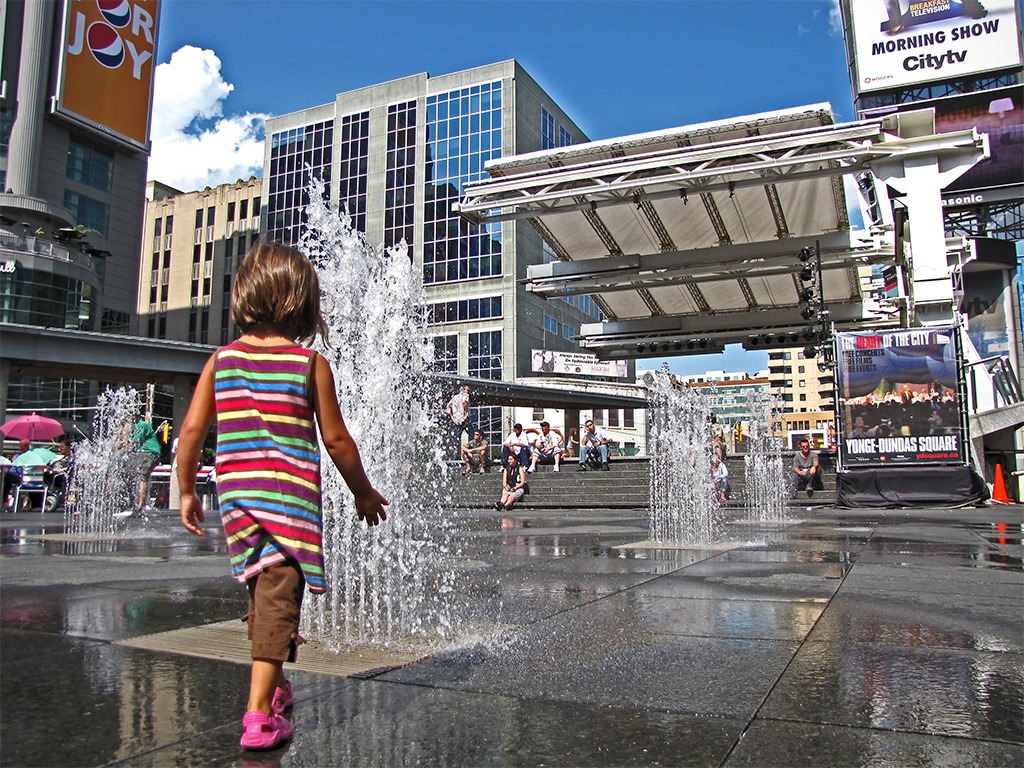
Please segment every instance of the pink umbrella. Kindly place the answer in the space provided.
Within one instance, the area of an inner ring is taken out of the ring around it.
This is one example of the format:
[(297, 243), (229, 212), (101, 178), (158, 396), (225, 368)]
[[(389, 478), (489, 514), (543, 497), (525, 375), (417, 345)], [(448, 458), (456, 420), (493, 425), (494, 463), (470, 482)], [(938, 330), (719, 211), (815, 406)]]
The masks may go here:
[(64, 434), (66, 430), (61, 423), (50, 418), (33, 413), (16, 417), (3, 424), (0, 429), (7, 438), (35, 440), (46, 439), (53, 439)]

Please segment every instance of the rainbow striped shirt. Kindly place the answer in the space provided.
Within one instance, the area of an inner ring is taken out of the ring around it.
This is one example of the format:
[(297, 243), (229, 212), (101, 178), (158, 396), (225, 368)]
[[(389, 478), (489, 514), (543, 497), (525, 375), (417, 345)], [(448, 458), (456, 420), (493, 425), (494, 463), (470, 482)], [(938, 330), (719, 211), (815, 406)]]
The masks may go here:
[(299, 564), (311, 593), (326, 592), (323, 553), (320, 472), (320, 455), (311, 400), (312, 371), (315, 353), (300, 346), (261, 347), (235, 342), (217, 351), (214, 382), (217, 425), (217, 484), (221, 517), (227, 540), (233, 576), (243, 583), (271, 565), (290, 560)]

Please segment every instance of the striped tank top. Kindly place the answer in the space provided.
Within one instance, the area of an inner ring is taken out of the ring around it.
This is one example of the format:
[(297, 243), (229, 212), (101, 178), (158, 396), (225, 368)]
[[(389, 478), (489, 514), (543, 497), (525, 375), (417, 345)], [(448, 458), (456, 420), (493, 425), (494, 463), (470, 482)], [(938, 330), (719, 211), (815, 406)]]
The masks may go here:
[(300, 566), (308, 587), (314, 593), (326, 591), (323, 556), (320, 469), (320, 455), (311, 400), (314, 352), (299, 346), (261, 347), (235, 342), (219, 350), (215, 361), (214, 386), (217, 425), (216, 473), (220, 512), (230, 556), (232, 574), (238, 581), (246, 581), (272, 565), (291, 560)]

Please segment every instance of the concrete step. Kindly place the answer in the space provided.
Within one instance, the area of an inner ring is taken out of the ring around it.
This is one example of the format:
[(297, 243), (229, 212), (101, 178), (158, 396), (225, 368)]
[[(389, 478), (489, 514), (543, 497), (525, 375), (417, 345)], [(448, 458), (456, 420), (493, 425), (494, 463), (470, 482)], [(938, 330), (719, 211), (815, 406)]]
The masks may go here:
[[(560, 508), (591, 508), (597, 506), (613, 508), (648, 508), (650, 504), (649, 460), (644, 459), (621, 459), (610, 462), (609, 471), (591, 470), (579, 472), (575, 461), (565, 462), (557, 474), (550, 465), (540, 465), (536, 472), (528, 475), (529, 492), (517, 506), (528, 509)], [(490, 508), (500, 496), (500, 469), (495, 465), (485, 474), (476, 473), (455, 478), (454, 504), (459, 508)], [(730, 475), (731, 494), (724, 506), (741, 507), (745, 504), (746, 481), (744, 476), (745, 462), (742, 456), (731, 456), (726, 459)], [(816, 491), (814, 498), (808, 500), (804, 494), (789, 503), (793, 506), (811, 506), (835, 501), (835, 474), (827, 471), (823, 475), (824, 490)]]

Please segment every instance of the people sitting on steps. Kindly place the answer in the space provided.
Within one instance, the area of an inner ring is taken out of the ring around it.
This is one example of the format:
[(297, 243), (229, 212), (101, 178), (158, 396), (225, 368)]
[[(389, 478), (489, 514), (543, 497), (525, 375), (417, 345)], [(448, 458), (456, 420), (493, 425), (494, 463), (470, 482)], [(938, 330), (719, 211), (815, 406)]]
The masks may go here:
[(808, 498), (812, 497), (814, 490), (823, 490), (819, 458), (817, 453), (810, 450), (810, 445), (808, 439), (803, 439), (798, 444), (799, 452), (794, 455), (791, 480), (791, 499), (795, 499), (800, 491), (805, 490)]
[(580, 454), (578, 471), (585, 471), (587, 462), (593, 453), (597, 453), (600, 458), (600, 466), (603, 471), (608, 471), (609, 447), (613, 441), (606, 433), (596, 427), (593, 420), (587, 420), (584, 425), (584, 431), (580, 439)]
[(501, 463), (503, 467), (507, 465), (508, 458), (510, 454), (515, 453), (521, 466), (525, 467), (529, 459), (530, 451), (530, 444), (527, 436), (523, 431), (523, 425), (515, 422), (512, 432), (509, 433), (502, 444), (501, 457)]
[[(540, 424), (540, 430), (531, 446), (531, 463), (527, 472), (534, 473), (538, 464), (542, 462), (546, 463), (553, 462), (554, 466), (553, 472), (559, 472), (559, 466), (563, 452), (561, 435), (558, 431), (551, 428), (549, 422), (543, 420)], [(533, 433), (537, 430), (528, 430)]]
[(466, 445), (461, 448), (461, 455), (465, 465), (464, 474), (470, 474), (474, 469), (478, 469), (479, 473), (485, 473), (488, 455), (488, 444), (481, 431), (477, 428), (473, 433), (472, 439)]

